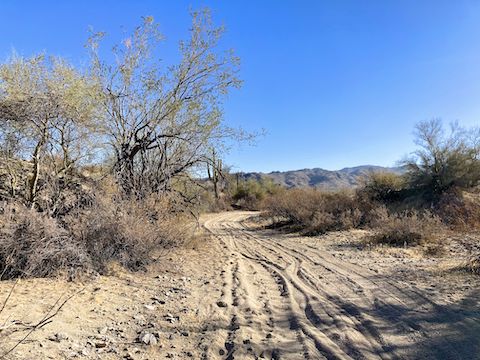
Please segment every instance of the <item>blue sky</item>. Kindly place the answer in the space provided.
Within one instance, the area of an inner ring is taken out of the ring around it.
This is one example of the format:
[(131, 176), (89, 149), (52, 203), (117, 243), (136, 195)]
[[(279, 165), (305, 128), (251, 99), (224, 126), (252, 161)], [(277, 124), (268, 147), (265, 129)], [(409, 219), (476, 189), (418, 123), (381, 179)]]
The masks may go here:
[(177, 41), (186, 35), (190, 20), (189, 8), (211, 7), (216, 23), (227, 25), (223, 45), (234, 48), (242, 60), (241, 78), (245, 81), (242, 89), (232, 92), (224, 105), (227, 124), (251, 130), (264, 128), (269, 132), (252, 147), (233, 147), (225, 159), (238, 171), (267, 171), (319, 167), (334, 169), (364, 164), (391, 165), (413, 150), (412, 132), (415, 122), (439, 116), (446, 122), (457, 120), (465, 126), (480, 124), (480, 1), (341, 0), (319, 1), (141, 1), (25, 1), (1, 0), (0, 5), (0, 55), (6, 58), (14, 47), (23, 56), (41, 51), (64, 56), (77, 64), (86, 60), (83, 47), (89, 26), (117, 35), (134, 27), (143, 15), (154, 15), (166, 37), (165, 58), (172, 58)]

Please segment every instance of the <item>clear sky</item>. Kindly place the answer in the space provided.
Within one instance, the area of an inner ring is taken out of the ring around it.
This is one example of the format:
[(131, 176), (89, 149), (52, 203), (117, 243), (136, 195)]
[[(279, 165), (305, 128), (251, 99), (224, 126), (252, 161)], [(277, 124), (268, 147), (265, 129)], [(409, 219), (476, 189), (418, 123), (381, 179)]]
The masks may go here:
[(158, 1), (27, 1), (1, 0), (0, 5), (0, 56), (7, 57), (13, 49), (25, 56), (41, 51), (64, 56), (75, 62), (85, 61), (84, 45), (89, 26), (117, 35), (124, 29), (129, 30), (139, 23), (141, 16), (153, 14), (167, 38), (165, 58), (169, 58), (179, 38), (184, 37), (189, 26), (189, 8), (211, 7), (216, 22), (227, 26), (224, 45), (235, 48), (242, 61), (241, 77), (245, 82), (241, 90), (232, 92), (224, 106), (227, 123), (250, 130), (264, 128), (269, 132), (253, 147), (233, 148), (225, 160), (238, 170), (249, 171), (267, 171), (319, 167), (334, 169), (364, 164), (390, 166), (413, 149), (412, 128), (417, 121), (439, 116), (447, 122), (457, 120), (466, 126), (480, 124), (480, 1), (404, 0), (252, 1)]

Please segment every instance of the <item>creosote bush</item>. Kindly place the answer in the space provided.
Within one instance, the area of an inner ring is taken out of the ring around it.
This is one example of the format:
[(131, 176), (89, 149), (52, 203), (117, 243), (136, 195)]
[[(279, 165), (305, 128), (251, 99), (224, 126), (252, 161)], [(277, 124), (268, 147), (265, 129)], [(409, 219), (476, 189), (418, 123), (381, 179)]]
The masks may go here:
[(357, 192), (358, 196), (364, 197), (370, 201), (387, 203), (398, 200), (400, 198), (401, 192), (406, 186), (406, 180), (404, 176), (389, 172), (373, 172), (367, 176), (362, 187)]
[(233, 191), (232, 199), (236, 207), (249, 210), (259, 210), (262, 206), (263, 201), (270, 196), (274, 196), (281, 188), (269, 179), (265, 179), (255, 180), (251, 179), (246, 181), (241, 181), (237, 187)]

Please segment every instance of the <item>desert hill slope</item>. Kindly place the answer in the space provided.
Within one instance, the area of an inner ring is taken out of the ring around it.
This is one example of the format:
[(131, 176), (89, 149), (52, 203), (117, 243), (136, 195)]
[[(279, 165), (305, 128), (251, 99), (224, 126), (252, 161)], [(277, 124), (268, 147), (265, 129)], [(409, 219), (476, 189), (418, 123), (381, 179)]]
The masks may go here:
[(320, 168), (304, 169), (280, 172), (276, 171), (268, 173), (254, 172), (240, 174), (244, 180), (252, 179), (259, 180), (263, 178), (270, 178), (276, 183), (289, 188), (298, 187), (315, 187), (327, 190), (335, 190), (343, 188), (350, 188), (358, 186), (363, 178), (372, 172), (391, 172), (399, 174), (403, 173), (403, 168), (399, 167), (385, 167), (370, 165), (361, 165), (363, 166), (350, 167), (335, 171), (327, 170)]

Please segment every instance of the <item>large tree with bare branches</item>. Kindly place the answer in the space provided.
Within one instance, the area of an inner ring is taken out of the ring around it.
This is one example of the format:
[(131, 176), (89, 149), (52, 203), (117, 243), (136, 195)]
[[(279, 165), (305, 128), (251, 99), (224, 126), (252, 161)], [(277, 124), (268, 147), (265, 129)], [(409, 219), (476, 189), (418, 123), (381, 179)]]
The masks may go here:
[(133, 34), (113, 49), (115, 59), (113, 63), (102, 60), (99, 51), (99, 45), (104, 34), (95, 32), (89, 41), (92, 59), (92, 73), (98, 80), (101, 91), (100, 97), (104, 113), (103, 121), (106, 137), (114, 152), (115, 172), (120, 185), (126, 194), (142, 197), (149, 193), (171, 190), (173, 178), (188, 177), (191, 169), (202, 163), (208, 162), (211, 148), (237, 133), (223, 125), (221, 102), (230, 89), (241, 85), (237, 76), (239, 60), (231, 50), (219, 51), (218, 44), (225, 29), (213, 26), (208, 10), (192, 13), (192, 25), (188, 40), (179, 43), (180, 59), (177, 64), (163, 67), (159, 60), (158, 45), (163, 39), (152, 17), (146, 17)]

